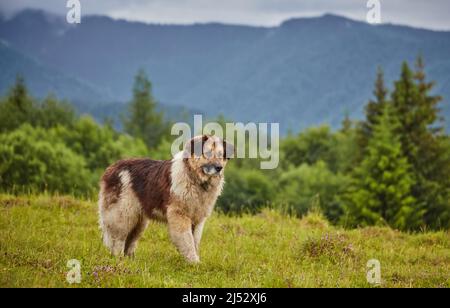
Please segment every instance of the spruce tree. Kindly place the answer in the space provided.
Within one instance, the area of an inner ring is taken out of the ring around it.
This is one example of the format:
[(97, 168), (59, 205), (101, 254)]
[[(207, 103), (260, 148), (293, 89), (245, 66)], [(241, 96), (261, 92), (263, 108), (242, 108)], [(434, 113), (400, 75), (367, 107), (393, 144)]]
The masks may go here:
[(443, 120), (439, 116), (440, 109), (439, 109), (438, 105), (442, 100), (441, 96), (429, 94), (433, 89), (435, 85), (435, 82), (429, 82), (426, 80), (425, 65), (423, 57), (419, 56), (416, 61), (416, 70), (414, 74), (414, 79), (416, 80), (419, 92), (418, 105), (419, 112), (418, 117), (419, 122), (423, 125), (422, 129), (429, 132), (431, 135), (442, 134), (444, 131), (443, 127), (436, 122)]
[(384, 74), (383, 70), (379, 67), (377, 71), (377, 75), (375, 83), (375, 89), (373, 93), (376, 100), (371, 100), (366, 107), (366, 116), (367, 118), (365, 124), (365, 130), (369, 139), (375, 125), (378, 125), (379, 119), (382, 115), (384, 110), (387, 103), (387, 99), (388, 91), (385, 85), (384, 78)]
[(401, 139), (404, 153), (408, 158), (409, 161), (413, 166), (418, 167), (417, 157), (418, 159), (418, 144), (426, 126), (422, 121), (418, 121), (424, 116), (420, 115), (419, 100), (419, 89), (414, 80), (414, 74), (407, 63), (403, 62), (401, 76), (399, 80), (395, 82), (394, 92), (392, 94), (392, 100), (394, 111), (400, 121), (397, 131)]
[(353, 129), (353, 123), (348, 112), (346, 112), (343, 120), (341, 124), (341, 127), (340, 132), (344, 134), (346, 134), (350, 133)]
[(379, 66), (377, 73), (375, 84), (375, 88), (373, 92), (374, 99), (370, 100), (366, 106), (365, 110), (366, 120), (361, 122), (358, 129), (357, 140), (360, 150), (359, 161), (361, 161), (364, 154), (365, 150), (372, 135), (374, 127), (378, 124), (380, 116), (381, 116), (385, 107), (388, 102), (388, 91), (385, 85), (384, 76), (383, 70)]
[(440, 228), (450, 228), (450, 149), (448, 146), (448, 136), (445, 135), (444, 127), (441, 125), (444, 119), (439, 116), (440, 111), (439, 104), (442, 100), (442, 97), (431, 93), (435, 85), (435, 82), (429, 82), (426, 78), (424, 61), (422, 56), (419, 56), (416, 62), (416, 69), (414, 77), (416, 81), (419, 91), (418, 103), (419, 107), (419, 120), (422, 124), (421, 134), (417, 141), (418, 147), (417, 167), (419, 171), (419, 182), (416, 189), (418, 194), (423, 203), (427, 204), (427, 212), (425, 218), (428, 225), (435, 229)]
[(164, 135), (167, 131), (168, 125), (165, 123), (163, 113), (156, 110), (157, 106), (157, 103), (152, 94), (152, 85), (144, 71), (140, 70), (136, 76), (133, 91), (133, 98), (128, 107), (128, 114), (123, 119), (123, 124), (125, 132), (144, 141), (149, 149), (153, 149), (157, 147), (161, 141)]
[(355, 172), (354, 182), (349, 192), (345, 197), (347, 214), (344, 223), (354, 226), (360, 226), (382, 224), (386, 223), (395, 228), (404, 230), (409, 229), (416, 229), (422, 225), (423, 210), (416, 208), (417, 202), (410, 192), (415, 183), (414, 176), (411, 172), (411, 167), (403, 153), (400, 140), (396, 133), (398, 121), (393, 115), (389, 106), (385, 106), (382, 115), (378, 118), (377, 123), (373, 128), (373, 133), (367, 147), (365, 158)]
[(427, 226), (434, 228), (448, 227), (450, 223), (450, 163), (448, 149), (446, 145), (446, 137), (443, 129), (438, 121), (440, 120), (438, 107), (441, 97), (430, 94), (435, 83), (427, 82), (425, 72), (423, 58), (419, 57), (416, 63), (416, 72), (412, 71), (407, 63), (403, 63), (401, 78), (395, 84), (395, 89), (392, 95), (392, 103), (396, 114), (400, 121), (397, 131), (401, 138), (403, 152), (412, 166), (417, 181), (413, 188), (413, 194), (419, 204), (425, 206), (426, 210), (425, 219)]

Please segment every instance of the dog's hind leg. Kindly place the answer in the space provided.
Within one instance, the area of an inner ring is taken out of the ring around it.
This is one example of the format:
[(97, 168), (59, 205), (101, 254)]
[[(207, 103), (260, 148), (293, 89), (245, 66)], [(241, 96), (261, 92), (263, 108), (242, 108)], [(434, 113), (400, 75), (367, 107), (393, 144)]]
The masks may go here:
[(116, 203), (110, 204), (100, 203), (100, 227), (102, 231), (103, 244), (107, 247), (114, 256), (119, 256), (124, 254), (125, 241), (127, 234), (123, 230), (124, 222), (116, 218), (121, 216), (120, 206)]
[[(119, 194), (105, 193), (104, 187), (102, 187), (99, 200), (100, 223), (103, 233), (104, 242), (114, 256), (121, 256), (125, 254), (127, 246), (127, 240), (134, 230), (140, 231), (135, 227), (139, 225), (143, 214), (140, 205), (131, 188), (129, 172), (124, 171), (119, 174), (121, 182), (121, 189)], [(129, 247), (133, 246), (131, 241)]]
[(111, 218), (111, 210), (115, 208), (118, 200), (116, 196), (109, 192), (106, 192), (104, 183), (101, 183), (101, 187), (99, 195), (99, 200), (98, 204), (99, 208), (99, 225), (102, 233), (102, 237), (103, 243), (113, 254), (118, 252), (117, 245), (112, 235), (113, 231), (111, 227), (113, 222)]
[(123, 256), (124, 254), (125, 240), (121, 239), (112, 239), (110, 247), (109, 246), (112, 255), (117, 257), (119, 256)]
[(136, 250), (138, 241), (142, 234), (148, 226), (149, 220), (142, 214), (138, 222), (128, 235), (125, 244), (125, 249), (124, 251), (126, 256), (134, 256), (135, 250)]
[(132, 255), (136, 247), (136, 243), (142, 233), (145, 229), (147, 225), (146, 219), (141, 217), (143, 216), (140, 211), (136, 210), (136, 205), (127, 204), (123, 202), (119, 202), (114, 209), (106, 215), (107, 218), (104, 222), (104, 242), (114, 256)]
[(103, 234), (103, 243), (110, 251), (114, 256), (120, 256), (124, 255), (126, 236), (117, 226), (113, 226), (114, 221), (111, 221), (109, 215), (105, 215), (107, 216), (103, 218), (102, 230)]

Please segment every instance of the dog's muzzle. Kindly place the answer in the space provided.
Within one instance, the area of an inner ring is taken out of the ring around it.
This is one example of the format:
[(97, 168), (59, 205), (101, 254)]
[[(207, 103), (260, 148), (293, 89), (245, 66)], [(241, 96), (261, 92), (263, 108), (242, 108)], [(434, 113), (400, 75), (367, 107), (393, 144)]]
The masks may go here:
[(202, 167), (203, 171), (206, 175), (216, 175), (220, 174), (220, 173), (223, 169), (224, 168), (220, 165), (214, 164), (207, 164)]

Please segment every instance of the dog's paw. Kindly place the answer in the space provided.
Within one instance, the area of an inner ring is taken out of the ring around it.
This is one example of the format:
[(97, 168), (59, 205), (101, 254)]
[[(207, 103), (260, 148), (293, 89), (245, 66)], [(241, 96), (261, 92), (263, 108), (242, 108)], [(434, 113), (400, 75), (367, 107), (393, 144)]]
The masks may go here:
[(199, 264), (200, 262), (200, 258), (196, 255), (192, 256), (190, 256), (186, 257), (188, 263), (193, 264)]

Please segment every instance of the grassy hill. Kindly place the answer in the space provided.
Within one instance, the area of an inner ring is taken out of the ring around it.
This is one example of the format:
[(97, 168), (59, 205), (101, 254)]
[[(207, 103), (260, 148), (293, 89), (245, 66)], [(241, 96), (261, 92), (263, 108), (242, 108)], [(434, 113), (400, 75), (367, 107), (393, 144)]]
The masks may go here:
[(97, 222), (96, 206), (94, 202), (77, 200), (70, 197), (55, 197), (41, 196), (19, 197), (0, 195), (0, 287), (69, 287), (66, 278), (68, 259), (78, 259), (82, 264), (82, 280), (81, 287), (370, 287), (366, 280), (366, 262), (371, 259), (378, 259), (381, 263), (382, 287), (450, 287), (450, 232), (410, 234), (401, 233), (387, 228), (368, 228), (348, 231), (332, 227), (317, 214), (311, 214), (300, 220), (282, 215), (274, 211), (266, 210), (256, 216), (231, 217), (215, 214), (206, 225), (201, 254), (202, 264), (194, 266), (185, 263), (170, 242), (164, 225), (155, 223), (150, 225), (141, 242), (134, 259), (114, 259), (102, 245)]

